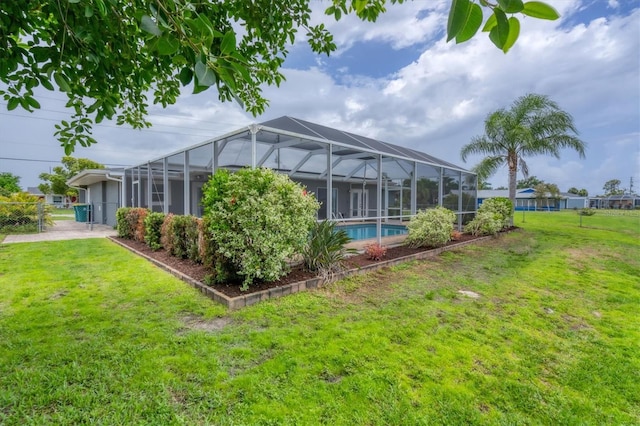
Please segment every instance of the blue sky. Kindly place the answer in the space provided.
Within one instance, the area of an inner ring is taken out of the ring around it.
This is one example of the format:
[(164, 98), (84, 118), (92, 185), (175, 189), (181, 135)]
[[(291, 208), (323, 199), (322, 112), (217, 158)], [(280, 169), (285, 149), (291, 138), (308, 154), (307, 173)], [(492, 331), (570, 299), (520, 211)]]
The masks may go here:
[[(515, 47), (506, 55), (497, 50), (483, 33), (461, 46), (443, 41), (449, 0), (416, 0), (388, 7), (388, 11), (375, 23), (364, 23), (351, 16), (336, 22), (322, 13), (328, 3), (313, 0), (313, 19), (326, 23), (334, 35), (339, 50), (330, 57), (311, 53), (302, 35), (291, 48), (283, 72), (288, 80), (279, 87), (264, 88), (272, 106), (256, 119), (233, 103), (221, 104), (213, 91), (195, 95), (184, 94), (172, 108), (151, 108), (152, 129), (141, 131), (126, 130), (108, 122), (95, 128), (98, 145), (78, 149), (74, 155), (110, 164), (133, 165), (249, 124), (288, 115), (417, 149), (470, 169), (480, 158), (470, 158), (465, 165), (459, 157), (460, 148), (482, 132), (485, 116), (496, 109), (509, 106), (517, 97), (533, 92), (547, 95), (573, 116), (581, 137), (588, 146), (584, 161), (571, 151), (562, 152), (562, 158), (528, 157), (530, 173), (565, 190), (573, 186), (587, 189), (592, 196), (601, 192), (605, 181), (619, 178), (626, 189), (633, 175), (636, 191), (640, 191), (640, 3), (636, 0), (546, 0), (562, 13), (560, 21), (522, 20), (522, 33)], [(53, 136), (55, 121), (65, 118), (63, 95), (47, 91), (41, 99), (43, 110), (33, 114), (18, 110), (0, 112), (0, 145), (3, 157), (56, 161), (64, 154)], [(22, 186), (38, 185), (38, 174), (56, 165), (52, 163), (0, 159), (0, 171), (9, 171), (22, 177)], [(496, 187), (507, 184), (506, 168), (488, 180)]]

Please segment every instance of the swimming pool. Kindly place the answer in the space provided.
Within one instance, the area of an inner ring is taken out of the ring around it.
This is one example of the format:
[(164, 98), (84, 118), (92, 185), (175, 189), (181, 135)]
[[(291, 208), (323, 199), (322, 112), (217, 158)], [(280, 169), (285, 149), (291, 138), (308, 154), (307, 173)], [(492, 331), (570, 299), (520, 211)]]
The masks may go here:
[[(376, 238), (376, 224), (355, 224), (353, 225), (346, 225), (337, 227), (336, 229), (342, 229), (346, 231), (348, 236), (353, 240), (360, 240)], [(407, 234), (407, 228), (403, 225), (382, 224), (381, 227), (382, 237), (401, 235)]]

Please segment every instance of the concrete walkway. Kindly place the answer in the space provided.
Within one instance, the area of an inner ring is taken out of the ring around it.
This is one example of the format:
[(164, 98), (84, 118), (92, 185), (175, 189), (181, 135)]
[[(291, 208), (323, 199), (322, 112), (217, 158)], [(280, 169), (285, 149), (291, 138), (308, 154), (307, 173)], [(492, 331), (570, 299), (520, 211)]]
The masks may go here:
[(59, 221), (54, 222), (54, 226), (48, 227), (44, 232), (33, 234), (11, 235), (6, 235), (3, 244), (26, 242), (52, 241), (93, 238), (103, 238), (107, 236), (116, 236), (117, 232), (111, 226), (94, 224), (92, 230), (89, 224), (80, 223), (70, 220)]

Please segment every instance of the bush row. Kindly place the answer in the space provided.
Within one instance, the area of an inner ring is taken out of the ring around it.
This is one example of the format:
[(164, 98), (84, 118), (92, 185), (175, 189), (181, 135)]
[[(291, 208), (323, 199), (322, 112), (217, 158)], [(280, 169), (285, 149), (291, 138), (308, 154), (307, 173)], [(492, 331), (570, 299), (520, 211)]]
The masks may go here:
[(255, 280), (274, 281), (289, 272), (287, 261), (302, 253), (308, 241), (309, 232), (315, 223), (315, 217), (319, 205), (313, 194), (309, 194), (301, 185), (290, 180), (288, 176), (276, 173), (269, 169), (243, 169), (234, 173), (220, 168), (203, 188), (204, 217), (200, 219), (190, 216), (156, 213), (140, 208), (120, 208), (117, 214), (118, 236), (146, 243), (153, 251), (163, 248), (176, 257), (189, 259), (204, 264), (212, 270), (211, 280), (215, 282), (242, 281), (245, 291)]

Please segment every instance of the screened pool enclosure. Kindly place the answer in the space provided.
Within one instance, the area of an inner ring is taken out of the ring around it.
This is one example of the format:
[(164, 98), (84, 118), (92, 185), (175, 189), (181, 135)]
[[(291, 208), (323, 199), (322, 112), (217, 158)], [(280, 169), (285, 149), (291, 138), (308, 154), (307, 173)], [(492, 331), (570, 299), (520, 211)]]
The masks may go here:
[(471, 218), (476, 210), (476, 175), (455, 165), (414, 150), (286, 116), (241, 129), (125, 170), (123, 196), (127, 206), (142, 207), (165, 213), (202, 215), (202, 187), (218, 167), (234, 170), (244, 167), (267, 167), (288, 175), (314, 193), (321, 204), (317, 219), (330, 219), (346, 223), (357, 222), (376, 223), (379, 237), (382, 223), (399, 223), (406, 221), (420, 209), (430, 208), (441, 205), (457, 213), (458, 227)]

